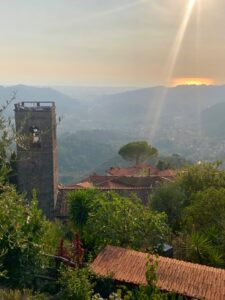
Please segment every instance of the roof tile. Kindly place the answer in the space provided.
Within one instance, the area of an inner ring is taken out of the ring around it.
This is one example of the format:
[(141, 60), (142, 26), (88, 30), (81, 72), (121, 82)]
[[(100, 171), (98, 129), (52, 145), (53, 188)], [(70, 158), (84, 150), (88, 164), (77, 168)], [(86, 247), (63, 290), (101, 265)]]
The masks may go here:
[[(158, 276), (158, 285), (162, 290), (169, 291), (173, 291), (179, 294), (200, 299), (213, 300), (225, 300), (225, 270), (210, 267), (206, 266), (164, 257), (158, 257), (158, 266), (157, 270)], [(146, 280), (145, 276), (146, 270), (146, 264), (148, 260), (149, 254), (135, 251), (134, 250), (111, 246), (107, 246), (98, 256), (91, 265), (91, 269), (97, 274), (104, 276), (108, 276), (111, 274), (115, 280), (136, 284), (146, 284)], [(152, 259), (156, 259), (153, 255)]]

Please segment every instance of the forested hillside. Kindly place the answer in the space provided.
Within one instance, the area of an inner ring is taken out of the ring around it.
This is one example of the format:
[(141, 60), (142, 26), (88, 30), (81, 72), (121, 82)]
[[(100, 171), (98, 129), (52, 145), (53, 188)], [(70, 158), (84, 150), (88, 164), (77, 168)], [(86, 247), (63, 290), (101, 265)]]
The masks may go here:
[(202, 123), (203, 129), (205, 134), (216, 140), (217, 139), (221, 139), (221, 140), (225, 139), (225, 129), (224, 131), (225, 125), (225, 103), (219, 103), (210, 107), (203, 111), (202, 116)]
[[(120, 89), (106, 88), (91, 88), (86, 91), (78, 89), (63, 89), (68, 95), (54, 89), (46, 87), (34, 87), (20, 85), (9, 87), (0, 87), (0, 102), (4, 103), (16, 91), (16, 97), (15, 102), (22, 101), (56, 101), (58, 126), (57, 128), (58, 136), (60, 176), (64, 181), (77, 179), (94, 171), (102, 172), (112, 165), (123, 164), (117, 155), (118, 148), (127, 142), (135, 140), (145, 140), (157, 148), (161, 154), (166, 156), (177, 153), (188, 160), (193, 161), (205, 160), (212, 161), (219, 159), (224, 159), (225, 138), (224, 133), (224, 118), (225, 86), (180, 86), (168, 89), (161, 87), (157, 87), (125, 91)], [(13, 116), (13, 103), (8, 109), (7, 114)]]
[(113, 165), (126, 165), (126, 163), (121, 159), (117, 153), (120, 146), (132, 139), (132, 137), (118, 132), (106, 130), (95, 130), (91, 131), (79, 131), (73, 134), (62, 135), (59, 139), (58, 143), (59, 155), (59, 173), (62, 182), (74, 182), (91, 173), (94, 172), (104, 173), (107, 168)]

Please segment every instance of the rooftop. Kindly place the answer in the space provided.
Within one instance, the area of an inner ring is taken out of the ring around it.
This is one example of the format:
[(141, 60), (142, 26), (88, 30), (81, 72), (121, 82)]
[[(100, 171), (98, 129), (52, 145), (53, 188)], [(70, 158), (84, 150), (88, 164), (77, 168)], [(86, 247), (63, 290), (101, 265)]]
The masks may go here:
[[(212, 299), (221, 300), (225, 299), (225, 270), (192, 263), (159, 256), (157, 259), (158, 263), (157, 271), (158, 275), (158, 287), (162, 290), (170, 292), (174, 292), (182, 295), (199, 299), (214, 300)], [(116, 280), (138, 285), (141, 284), (146, 284), (146, 264), (149, 258), (149, 254), (119, 247), (107, 246), (97, 257), (91, 265), (91, 268), (93, 272), (101, 276), (111, 276)], [(153, 256), (152, 257), (154, 261), (157, 258)]]
[(15, 104), (15, 111), (48, 111), (55, 107), (55, 103), (52, 101), (28, 101), (24, 102), (20, 102)]
[(92, 187), (102, 189), (106, 188), (119, 189), (127, 189), (134, 188), (132, 189), (144, 188), (151, 189), (158, 185), (159, 183), (170, 180), (171, 179), (169, 179), (165, 177), (155, 175), (151, 176), (112, 176), (106, 175), (108, 176), (100, 175), (94, 173), (81, 181), (81, 182), (74, 184), (65, 186), (61, 186), (61, 189), (70, 189), (85, 188)]
[(114, 176), (143, 176), (156, 175), (159, 171), (157, 168), (149, 164), (140, 164), (135, 166), (124, 168), (116, 167), (112, 167), (108, 170), (105, 172), (109, 175)]

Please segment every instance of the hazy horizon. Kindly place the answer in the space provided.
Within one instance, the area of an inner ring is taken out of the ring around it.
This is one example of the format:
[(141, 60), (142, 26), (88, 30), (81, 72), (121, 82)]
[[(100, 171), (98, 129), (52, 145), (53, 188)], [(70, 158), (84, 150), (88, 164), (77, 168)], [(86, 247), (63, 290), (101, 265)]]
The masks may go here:
[(176, 83), (219, 84), (225, 83), (225, 77), (223, 66), (225, 59), (225, 53), (224, 49), (225, 39), (224, 33), (225, 21), (224, 15), (225, 11), (224, 0), (156, 0), (124, 0), (123, 2), (116, 0), (59, 1), (45, 0), (35, 1), (15, 0), (12, 7), (6, 2), (1, 4), (0, 21), (1, 28), (0, 71), (0, 81), (4, 85), (11, 85), (17, 83), (23, 83), (28, 85), (111, 86), (143, 87), (163, 85), (176, 85)]

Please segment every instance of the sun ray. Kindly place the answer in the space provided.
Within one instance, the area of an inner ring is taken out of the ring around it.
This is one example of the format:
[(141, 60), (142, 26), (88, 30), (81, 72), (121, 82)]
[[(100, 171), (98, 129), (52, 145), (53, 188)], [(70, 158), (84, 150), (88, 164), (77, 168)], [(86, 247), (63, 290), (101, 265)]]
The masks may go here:
[(176, 62), (178, 56), (187, 28), (192, 12), (197, 0), (189, 0), (185, 12), (183, 19), (183, 20), (176, 36), (171, 52), (169, 60), (168, 72), (167, 75), (166, 84), (168, 85), (172, 76)]
[[(168, 87), (170, 84), (171, 78), (173, 74), (174, 68), (176, 64), (177, 58), (185, 35), (192, 12), (197, 0), (189, 0), (187, 4), (181, 24), (177, 33), (169, 56), (167, 65), (165, 73), (166, 75), (165, 85)], [(158, 104), (153, 123), (153, 125), (150, 132), (150, 140), (154, 139), (157, 128), (159, 124), (159, 120), (161, 115), (165, 100), (167, 93), (167, 88), (163, 88), (160, 98), (158, 100)]]

